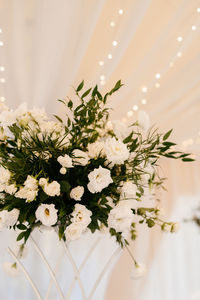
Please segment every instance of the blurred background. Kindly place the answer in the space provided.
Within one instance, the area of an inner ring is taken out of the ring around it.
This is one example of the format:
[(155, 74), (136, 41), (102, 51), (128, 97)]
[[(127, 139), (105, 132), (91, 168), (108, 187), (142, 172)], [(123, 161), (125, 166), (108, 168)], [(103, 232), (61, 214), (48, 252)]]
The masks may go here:
[[(143, 279), (131, 280), (133, 265), (127, 251), (122, 252), (115, 259), (94, 295), (95, 300), (200, 300), (200, 228), (193, 222), (182, 222), (187, 219), (191, 219), (196, 212), (200, 201), (200, 165), (199, 161), (200, 139), (200, 0), (73, 0), (0, 0), (0, 100), (13, 108), (26, 101), (30, 107), (37, 106), (44, 107), (51, 114), (63, 114), (61, 105), (56, 102), (57, 98), (64, 99), (68, 96), (73, 97), (73, 86), (77, 86), (84, 78), (87, 87), (98, 84), (102, 93), (111, 89), (117, 80), (121, 79), (124, 85), (110, 100), (109, 105), (113, 109), (111, 116), (113, 120), (120, 120), (126, 124), (133, 122), (141, 110), (146, 111), (150, 117), (152, 125), (155, 124), (163, 132), (174, 127), (173, 138), (178, 143), (177, 148), (194, 154), (196, 162), (186, 164), (174, 161), (162, 163), (162, 174), (168, 178), (166, 185), (169, 192), (161, 194), (164, 209), (168, 219), (181, 222), (179, 233), (172, 235), (155, 230), (151, 233), (141, 228), (140, 238), (130, 246), (137, 259), (147, 264), (148, 270)], [(54, 267), (57, 265), (61, 286), (67, 289), (71, 266), (66, 262), (61, 262), (63, 255), (52, 232), (37, 232), (35, 236), (49, 256)], [(36, 299), (31, 288), (22, 274), (12, 279), (0, 267), (0, 299), (12, 299), (29, 300)], [(88, 294), (95, 275), (101, 271), (103, 261), (109, 258), (115, 247), (112, 240), (104, 237), (92, 257), (90, 263), (84, 270), (82, 276), (86, 281), (85, 286)], [(24, 262), (41, 288), (41, 293), (45, 296), (45, 288), (50, 283), (45, 269), (39, 270), (41, 264), (30, 242), (28, 258)], [(16, 234), (4, 230), (0, 235), (0, 265), (12, 260), (7, 251), (8, 246), (12, 247)], [(74, 256), (84, 255), (84, 247), (89, 245), (90, 237), (86, 236), (83, 240), (75, 242), (71, 249)], [(81, 300), (81, 295), (77, 285), (71, 299)], [(56, 290), (52, 287), (51, 299), (57, 299)]]

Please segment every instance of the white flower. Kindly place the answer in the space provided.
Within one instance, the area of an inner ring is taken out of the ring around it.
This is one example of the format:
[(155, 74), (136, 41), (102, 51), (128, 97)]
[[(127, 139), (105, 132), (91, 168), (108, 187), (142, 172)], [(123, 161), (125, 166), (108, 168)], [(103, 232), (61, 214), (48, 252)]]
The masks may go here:
[(82, 151), (78, 149), (75, 149), (72, 154), (73, 154), (74, 157), (73, 162), (74, 160), (74, 164), (79, 165), (80, 165), (84, 166), (88, 164), (89, 158), (87, 153)]
[(147, 270), (145, 264), (141, 263), (136, 263), (132, 273), (131, 274), (131, 279), (138, 279), (142, 277), (146, 272)]
[(98, 157), (99, 156), (105, 156), (104, 145), (104, 143), (103, 142), (95, 141), (97, 142), (88, 145), (88, 154), (91, 159), (94, 159)]
[(25, 188), (32, 190), (37, 190), (38, 188), (38, 181), (32, 176), (28, 175), (26, 181), (24, 183)]
[(138, 121), (139, 125), (145, 132), (148, 131), (148, 130), (150, 126), (150, 120), (149, 116), (146, 112), (141, 110), (141, 111), (138, 112)]
[(80, 201), (82, 196), (83, 196), (84, 192), (84, 187), (82, 186), (78, 186), (74, 188), (73, 188), (70, 193), (70, 197), (75, 200), (78, 201)]
[(17, 189), (16, 185), (14, 184), (9, 185), (5, 186), (5, 192), (12, 195), (16, 193)]
[(119, 140), (117, 140), (113, 137), (114, 138), (108, 138), (105, 142), (105, 151), (108, 162), (110, 162), (113, 164), (111, 165), (119, 164), (123, 164), (129, 157), (129, 152), (127, 147), (124, 143)]
[(5, 272), (6, 273), (10, 276), (12, 277), (16, 277), (18, 275), (19, 271), (19, 270), (16, 263), (5, 262), (3, 265), (3, 268)]
[(130, 133), (130, 129), (122, 122), (118, 120), (114, 120), (113, 122), (112, 120), (113, 131), (117, 138), (121, 140), (124, 140)]
[(63, 175), (65, 175), (67, 171), (67, 169), (63, 167), (60, 169), (60, 173)]
[(121, 196), (124, 198), (134, 198), (136, 197), (137, 187), (133, 182), (129, 181), (128, 182), (124, 182), (122, 187), (121, 190)]
[(41, 204), (37, 209), (35, 213), (36, 219), (42, 223), (43, 225), (47, 226), (51, 226), (56, 224), (57, 220), (57, 209), (55, 209), (55, 205), (53, 204)]
[(35, 201), (35, 199), (38, 194), (38, 190), (33, 190), (25, 187), (21, 187), (19, 191), (15, 193), (15, 195), (17, 198), (26, 199), (27, 202), (32, 202), (34, 199)]
[(108, 218), (108, 225), (110, 228), (114, 228), (117, 232), (123, 232), (129, 229), (130, 229), (131, 225), (133, 221), (133, 214), (131, 210), (129, 205), (125, 202), (127, 201), (122, 201), (114, 207), (110, 212)]
[(81, 235), (83, 231), (83, 227), (78, 223), (73, 223), (68, 226), (67, 227), (65, 231), (65, 234), (67, 241), (75, 240), (79, 238), (80, 238)]
[(71, 168), (73, 167), (72, 160), (72, 159), (69, 155), (65, 154), (64, 156), (59, 156), (57, 159), (57, 160), (61, 165), (62, 167), (67, 168)]
[(112, 180), (110, 170), (103, 168), (100, 165), (100, 167), (95, 169), (91, 172), (88, 175), (89, 181), (88, 185), (88, 189), (91, 193), (95, 193), (100, 192), (110, 184), (114, 181)]
[(54, 182), (49, 183), (44, 186), (44, 192), (48, 195), (52, 197), (57, 196), (61, 195), (60, 194), (60, 184), (56, 181), (52, 181)]
[(48, 181), (46, 178), (40, 178), (39, 181), (39, 185), (43, 187), (46, 185), (47, 185)]
[(90, 223), (91, 222), (91, 218), (92, 212), (85, 207), (85, 206), (80, 204), (76, 204), (75, 207), (75, 208), (71, 215), (72, 215), (72, 223), (79, 223), (82, 227), (83, 229), (87, 228), (87, 227)]
[(0, 229), (2, 229), (6, 227), (13, 226), (15, 225), (18, 219), (19, 215), (19, 210), (15, 208), (10, 211), (4, 210), (0, 212)]
[(105, 204), (107, 204), (111, 207), (113, 208), (115, 205), (112, 198), (108, 196), (106, 197), (107, 203)]
[(178, 223), (173, 223), (171, 226), (171, 232), (174, 233), (178, 231), (180, 227), (180, 224)]
[(0, 166), (0, 182), (1, 184), (5, 184), (10, 180), (11, 174), (9, 170), (4, 168), (3, 166)]

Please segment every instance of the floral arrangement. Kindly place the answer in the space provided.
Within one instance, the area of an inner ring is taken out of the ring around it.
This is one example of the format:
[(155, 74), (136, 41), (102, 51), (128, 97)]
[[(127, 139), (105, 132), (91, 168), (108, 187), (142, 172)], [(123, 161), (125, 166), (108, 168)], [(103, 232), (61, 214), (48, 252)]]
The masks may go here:
[(84, 81), (74, 90), (80, 102), (75, 108), (71, 99), (59, 100), (66, 108), (66, 121), (55, 115), (54, 122), (49, 118), (43, 109), (36, 109), (28, 110), (23, 104), (15, 110), (10, 110), (6, 105), (1, 104), (0, 120), (1, 124), (0, 135), (0, 229), (7, 227), (21, 230), (16, 240), (27, 241), (34, 228), (42, 225), (55, 227), (60, 238), (69, 241), (77, 239), (88, 229), (93, 233), (97, 230), (108, 231), (111, 236), (115, 236), (118, 243), (122, 246), (128, 244), (129, 239), (135, 239), (137, 235), (137, 225), (144, 223), (150, 228), (157, 224), (164, 230), (174, 232), (177, 227), (176, 223), (162, 221), (159, 216), (161, 212), (156, 201), (148, 207), (144, 207), (143, 200), (158, 189), (163, 187), (164, 178), (160, 177), (158, 171), (158, 160), (162, 157), (181, 159), (185, 161), (191, 161), (188, 155), (171, 149), (175, 144), (168, 141), (172, 129), (164, 134), (158, 133), (156, 129), (147, 128), (148, 118), (143, 112), (139, 120), (128, 128), (122, 123), (115, 121), (109, 121), (109, 110), (107, 106), (107, 99), (123, 85), (119, 80), (111, 91), (102, 96), (97, 87), (82, 92), (84, 85)]

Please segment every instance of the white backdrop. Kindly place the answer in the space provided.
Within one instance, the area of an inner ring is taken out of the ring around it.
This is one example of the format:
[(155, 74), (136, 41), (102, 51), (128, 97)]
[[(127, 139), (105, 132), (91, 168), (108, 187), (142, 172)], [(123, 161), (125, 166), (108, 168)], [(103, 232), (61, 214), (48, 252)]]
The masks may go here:
[[(199, 73), (200, 67), (200, 0), (194, 0), (95, 0), (0, 0), (0, 39), (4, 44), (0, 49), (0, 66), (4, 67), (6, 71), (0, 71), (0, 97), (5, 97), (8, 104), (14, 107), (23, 102), (27, 102), (31, 105), (43, 106), (51, 113), (62, 112), (62, 107), (56, 104), (56, 99), (73, 95), (71, 86), (75, 86), (84, 78), (87, 86), (99, 83), (103, 91), (109, 90), (119, 78), (126, 84), (110, 101), (110, 106), (114, 108), (112, 119), (121, 119), (125, 122), (131, 122), (136, 114), (132, 108), (134, 104), (149, 113), (151, 120), (163, 130), (175, 127), (174, 136), (183, 148), (189, 145), (189, 150), (194, 150), (198, 158), (199, 147), (200, 79)], [(198, 279), (200, 274), (199, 260), (200, 234), (193, 224), (182, 225), (182, 230), (175, 236), (162, 236), (156, 231), (150, 235), (144, 232), (144, 236), (132, 247), (136, 255), (150, 266), (150, 271), (144, 279), (136, 282), (130, 281), (131, 261), (127, 254), (123, 254), (115, 267), (108, 283), (105, 299), (169, 300), (200, 300)], [(170, 176), (168, 184), (169, 194), (164, 195), (166, 210), (171, 218), (180, 219), (187, 214), (199, 199), (199, 163), (184, 166), (180, 164), (173, 166), (164, 164), (164, 172)], [(24, 297), (17, 293), (18, 286), (23, 285), (24, 281), (9, 280), (1, 271), (0, 294), (6, 299), (32, 299), (28, 290)], [(7, 233), (1, 232), (1, 254), (10, 240)], [(28, 262), (35, 267), (33, 254)], [(2, 253), (1, 262), (6, 257)], [(158, 73), (160, 78), (154, 77)]]

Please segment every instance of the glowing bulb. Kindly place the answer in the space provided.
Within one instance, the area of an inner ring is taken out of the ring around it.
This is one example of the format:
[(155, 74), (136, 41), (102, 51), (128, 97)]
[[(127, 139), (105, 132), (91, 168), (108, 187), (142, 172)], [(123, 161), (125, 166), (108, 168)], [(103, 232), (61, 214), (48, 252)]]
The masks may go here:
[(161, 76), (160, 73), (157, 73), (155, 76), (155, 78), (160, 79)]
[(117, 44), (117, 41), (113, 41), (112, 44), (113, 46), (117, 46), (118, 42)]
[(3, 46), (4, 45), (3, 41), (0, 41), (0, 46)]
[(101, 75), (100, 78), (101, 80), (105, 80), (105, 76), (103, 75)]
[(139, 110), (138, 109), (138, 105), (133, 105), (132, 109), (135, 111)]
[(110, 24), (111, 27), (115, 27), (115, 22), (111, 21)]
[(0, 33), (2, 33), (2, 29), (0, 27)]
[(121, 15), (123, 14), (123, 9), (121, 9), (117, 12)]
[(155, 88), (160, 88), (160, 83), (155, 83)]
[(112, 59), (112, 54), (108, 54), (108, 59)]
[(192, 27), (192, 31), (196, 31), (197, 28), (194, 24)]
[(178, 42), (182, 42), (183, 38), (184, 37), (179, 36), (177, 39)]
[(5, 100), (5, 97), (1, 96), (0, 99), (1, 102), (5, 102), (6, 98)]
[(143, 88), (142, 86), (142, 91), (143, 93), (147, 93), (148, 89), (145, 85)]
[(99, 65), (102, 66), (104, 65), (104, 61), (99, 61)]
[(1, 72), (4, 72), (5, 71), (5, 67), (1, 66), (0, 69)]
[(133, 111), (128, 111), (127, 114), (128, 118), (129, 117), (133, 116)]
[(197, 12), (200, 13), (200, 8), (197, 8)]
[(0, 82), (3, 83), (5, 83), (6, 79), (5, 81), (5, 78), (0, 78)]
[(177, 54), (178, 57), (181, 57), (182, 56), (182, 52), (179, 51)]
[(142, 99), (141, 102), (144, 106), (147, 102), (147, 100), (146, 99)]

